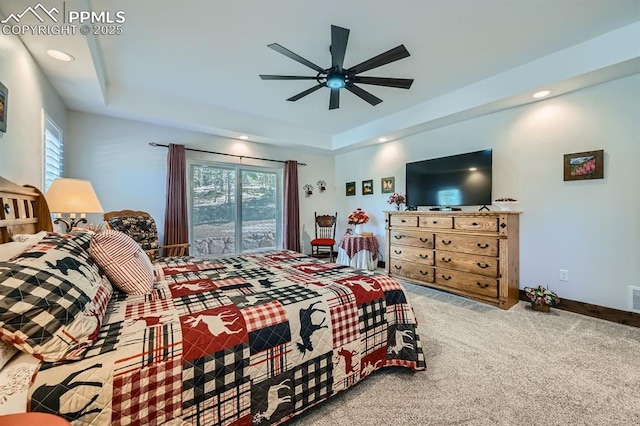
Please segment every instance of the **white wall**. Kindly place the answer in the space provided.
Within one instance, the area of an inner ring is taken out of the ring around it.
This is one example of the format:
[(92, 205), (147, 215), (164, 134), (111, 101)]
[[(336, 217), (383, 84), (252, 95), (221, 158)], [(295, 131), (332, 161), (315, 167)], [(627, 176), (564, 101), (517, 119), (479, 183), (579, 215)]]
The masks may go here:
[[(311, 252), (309, 243), (314, 233), (314, 212), (335, 211), (334, 164), (332, 156), (281, 148), (244, 141), (229, 139), (139, 122), (113, 118), (75, 111), (69, 111), (69, 129), (65, 151), (67, 156), (67, 177), (87, 179), (91, 181), (105, 211), (128, 209), (148, 211), (156, 220), (160, 233), (164, 228), (164, 215), (165, 209), (167, 148), (149, 146), (149, 142), (183, 144), (187, 147), (278, 160), (294, 160), (309, 164), (298, 168), (300, 189), (301, 235), (302, 247), (305, 252)], [(302, 187), (305, 183), (310, 183), (315, 187), (320, 178), (328, 183), (328, 190), (321, 194), (316, 190), (311, 198), (304, 195)], [(205, 158), (211, 161), (239, 162), (237, 158), (187, 152), (187, 158)], [(272, 167), (281, 167), (281, 163), (242, 159), (243, 164)], [(101, 215), (96, 215), (90, 219), (94, 222), (101, 221)]]
[(9, 91), (7, 110), (7, 133), (0, 132), (0, 175), (18, 184), (29, 184), (42, 188), (42, 146), (43, 142), (42, 121), (43, 108), (62, 129), (64, 138), (66, 123), (66, 107), (60, 98), (17, 36), (1, 35), (0, 40), (0, 81)]
[[(561, 297), (629, 311), (628, 285), (640, 286), (640, 194), (636, 188), (640, 179), (640, 74), (565, 95), (414, 135), (408, 138), (336, 156), (335, 167), (341, 230), (347, 227), (346, 215), (358, 206), (373, 214), (368, 230), (374, 231), (382, 246), (386, 243), (383, 211), (391, 208), (386, 202), (389, 195), (380, 193), (380, 177), (396, 176), (396, 190), (405, 193), (404, 163), (489, 148), (493, 148), (493, 198), (512, 197), (520, 201), (521, 218), (520, 261), (521, 266), (520, 287), (543, 284), (558, 292)], [(604, 180), (563, 182), (563, 154), (593, 150), (604, 149)], [(361, 180), (374, 179), (374, 195), (361, 196)], [(349, 181), (357, 181), (357, 196), (344, 197), (344, 184)], [(559, 269), (568, 269), (570, 281), (559, 282)]]

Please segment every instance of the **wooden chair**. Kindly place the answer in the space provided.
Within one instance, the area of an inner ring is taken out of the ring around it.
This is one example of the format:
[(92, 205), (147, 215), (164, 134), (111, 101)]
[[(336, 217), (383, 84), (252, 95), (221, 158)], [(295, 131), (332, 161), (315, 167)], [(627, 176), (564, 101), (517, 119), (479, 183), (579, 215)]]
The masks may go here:
[(185, 243), (159, 246), (158, 241), (158, 233), (155, 221), (147, 212), (141, 211), (124, 210), (120, 211), (113, 211), (105, 213), (103, 217), (108, 229), (120, 231), (128, 235), (138, 243), (148, 255), (151, 261), (157, 260), (162, 257), (168, 257), (185, 256), (190, 243)]
[(312, 254), (313, 257), (328, 257), (332, 263), (334, 259), (333, 255), (334, 253), (333, 249), (335, 244), (335, 237), (337, 217), (337, 211), (334, 216), (328, 215), (317, 215), (317, 212), (314, 212), (315, 218), (315, 239), (311, 240)]

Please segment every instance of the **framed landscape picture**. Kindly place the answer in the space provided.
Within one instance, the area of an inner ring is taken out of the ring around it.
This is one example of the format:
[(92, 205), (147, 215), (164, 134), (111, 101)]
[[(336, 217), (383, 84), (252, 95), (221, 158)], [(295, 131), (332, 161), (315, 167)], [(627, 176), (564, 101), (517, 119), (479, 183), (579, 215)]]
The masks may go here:
[(7, 120), (8, 93), (8, 89), (0, 81), (0, 132), (6, 132)]
[(564, 181), (595, 179), (601, 179), (604, 177), (603, 170), (603, 166), (604, 150), (597, 150), (595, 151), (591, 151), (564, 155)]
[(369, 195), (373, 194), (373, 181), (371, 178), (370, 180), (366, 180), (362, 181), (362, 194), (365, 195)]
[(394, 193), (395, 191), (395, 178), (393, 177), (386, 177), (381, 179), (381, 193)]
[(353, 182), (347, 182), (346, 185), (346, 196), (351, 196), (356, 195), (356, 183), (355, 181)]

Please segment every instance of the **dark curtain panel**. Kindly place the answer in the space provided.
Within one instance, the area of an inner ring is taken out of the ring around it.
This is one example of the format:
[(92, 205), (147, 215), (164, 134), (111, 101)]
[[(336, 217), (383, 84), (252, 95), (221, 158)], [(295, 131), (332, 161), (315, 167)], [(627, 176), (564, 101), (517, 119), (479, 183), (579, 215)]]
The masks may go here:
[(184, 145), (170, 144), (168, 150), (167, 175), (167, 198), (165, 214), (164, 235), (164, 245), (174, 244), (187, 243), (189, 240), (188, 232), (187, 199), (186, 194), (187, 188), (186, 151)]
[(298, 184), (298, 163), (293, 160), (288, 160), (285, 165), (284, 180), (284, 248), (298, 252), (301, 252), (300, 241), (299, 199)]

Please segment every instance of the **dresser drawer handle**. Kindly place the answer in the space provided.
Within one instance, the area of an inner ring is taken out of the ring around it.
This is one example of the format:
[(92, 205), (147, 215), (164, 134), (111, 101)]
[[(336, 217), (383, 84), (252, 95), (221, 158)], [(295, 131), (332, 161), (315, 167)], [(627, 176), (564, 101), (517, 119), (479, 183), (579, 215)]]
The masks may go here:
[(433, 224), (437, 224), (438, 222), (439, 221), (435, 220), (434, 219)]
[(441, 277), (445, 280), (450, 280), (453, 278), (450, 276), (441, 275)]
[(477, 262), (477, 266), (483, 269), (487, 268), (491, 265), (484, 263), (486, 264), (482, 264), (479, 262)]
[(479, 282), (475, 283), (481, 288), (484, 288), (485, 289), (489, 287), (489, 285), (490, 284), (486, 283), (483, 284)]
[(393, 236), (397, 239), (400, 239), (406, 236), (402, 235), (395, 235)]
[(401, 219), (401, 223), (405, 223), (407, 221), (405, 219)]
[(447, 258), (443, 257), (441, 258), (443, 262), (448, 263), (452, 261), (452, 259), (451, 258)]
[(421, 238), (419, 238), (421, 242), (428, 242), (429, 240), (429, 238), (419, 237)]
[(428, 259), (429, 257), (429, 255), (427, 254), (421, 254), (418, 256), (422, 259)]
[(477, 247), (484, 249), (489, 247), (489, 244), (487, 243), (485, 244), (477, 243)]
[(401, 270), (402, 268), (402, 266), (396, 265), (394, 265), (394, 268), (398, 270)]
[(450, 240), (446, 241), (448, 240), (443, 240), (441, 241), (444, 245), (448, 245), (452, 243), (452, 241)]
[(472, 226), (478, 226), (478, 223), (474, 222), (473, 221)]
[(394, 253), (397, 254), (401, 254), (402, 252), (402, 250), (394, 250)]
[(425, 272), (421, 270), (419, 272), (424, 276), (429, 275), (429, 273), (427, 272)]

